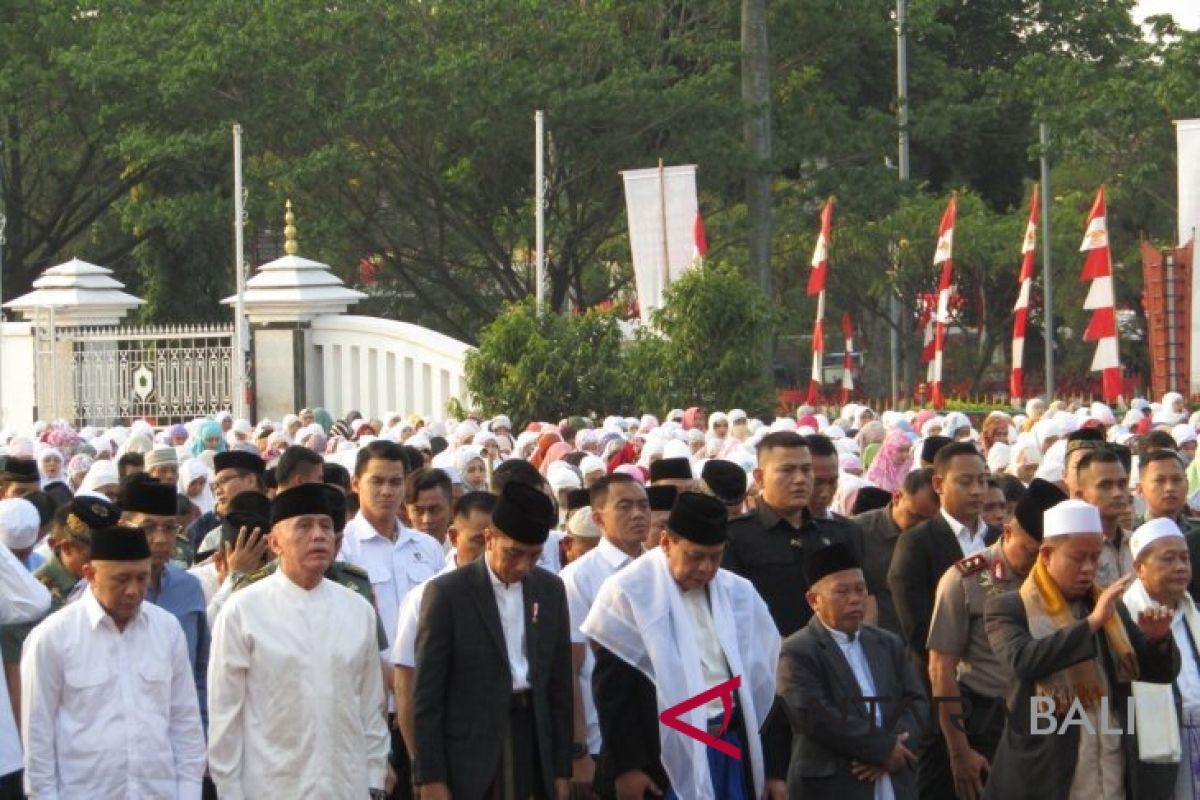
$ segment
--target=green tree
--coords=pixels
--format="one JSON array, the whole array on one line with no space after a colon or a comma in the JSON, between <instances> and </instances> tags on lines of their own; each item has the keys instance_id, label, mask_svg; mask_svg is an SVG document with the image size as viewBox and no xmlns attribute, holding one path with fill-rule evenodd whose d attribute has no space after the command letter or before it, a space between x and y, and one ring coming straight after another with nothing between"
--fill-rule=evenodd
<instances>
[{"instance_id":1,"label":"green tree","mask_svg":"<svg viewBox=\"0 0 1200 800\"><path fill-rule=\"evenodd\" d=\"M626 410L629 384L622 370L621 352L622 334L617 318L609 312L591 311L581 314L565 314L547 311L539 315L532 300L509 304L501 314L482 330L478 349L469 353L466 362L467 388L484 414L508 414L518 426L529 420L556 420L572 414L586 413L602 415Z\"/></svg>"},{"instance_id":2,"label":"green tree","mask_svg":"<svg viewBox=\"0 0 1200 800\"><path fill-rule=\"evenodd\" d=\"M642 328L626 353L626 369L636 409L656 409L664 412L670 408L700 405L711 409L740 407L752 414L773 412L775 404L773 382L764 344L774 332L773 312L759 289L742 271L726 263L690 270L666 289L663 307L652 314L653 329Z\"/></svg>"}]
</instances>

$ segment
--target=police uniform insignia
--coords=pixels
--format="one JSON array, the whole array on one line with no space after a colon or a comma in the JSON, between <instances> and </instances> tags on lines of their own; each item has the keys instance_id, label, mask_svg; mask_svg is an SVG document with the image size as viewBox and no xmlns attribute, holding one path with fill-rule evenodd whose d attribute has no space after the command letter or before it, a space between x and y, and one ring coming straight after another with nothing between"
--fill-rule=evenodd
<instances>
[{"instance_id":1,"label":"police uniform insignia","mask_svg":"<svg viewBox=\"0 0 1200 800\"><path fill-rule=\"evenodd\" d=\"M1008 577L1008 571L1002 559L997 559L992 566L992 577L994 581L1005 581Z\"/></svg>"},{"instance_id":2,"label":"police uniform insignia","mask_svg":"<svg viewBox=\"0 0 1200 800\"><path fill-rule=\"evenodd\" d=\"M423 554L419 551L415 551L413 555L414 560L419 563L423 563Z\"/></svg>"},{"instance_id":3,"label":"police uniform insignia","mask_svg":"<svg viewBox=\"0 0 1200 800\"><path fill-rule=\"evenodd\" d=\"M344 586L352 591L357 591L356 586L353 580L346 580L343 584Z\"/></svg>"},{"instance_id":4,"label":"police uniform insignia","mask_svg":"<svg viewBox=\"0 0 1200 800\"><path fill-rule=\"evenodd\" d=\"M976 554L960 560L954 565L961 575L968 576L976 573L984 569L988 566L988 562L986 558L983 554Z\"/></svg>"}]
</instances>

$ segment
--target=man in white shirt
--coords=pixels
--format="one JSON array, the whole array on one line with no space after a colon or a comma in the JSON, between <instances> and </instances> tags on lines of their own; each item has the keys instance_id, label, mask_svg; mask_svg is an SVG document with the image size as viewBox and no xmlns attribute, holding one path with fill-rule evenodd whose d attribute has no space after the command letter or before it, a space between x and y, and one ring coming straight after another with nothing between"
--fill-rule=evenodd
<instances>
[{"instance_id":1,"label":"man in white shirt","mask_svg":"<svg viewBox=\"0 0 1200 800\"><path fill-rule=\"evenodd\" d=\"M232 595L215 621L209 684L209 769L221 800L275 797L382 797L386 779L389 743L374 610L363 598L322 576L335 556L334 522L325 486L307 484L283 492L273 501L270 546L280 560L276 573Z\"/></svg>"},{"instance_id":2,"label":"man in white shirt","mask_svg":"<svg viewBox=\"0 0 1200 800\"><path fill-rule=\"evenodd\" d=\"M41 618L50 607L52 597L46 587L34 577L6 547L0 546L0 624L28 623ZM22 759L21 748L6 682L0 680L0 800L19 800L23 799L22 782Z\"/></svg>"},{"instance_id":3,"label":"man in white shirt","mask_svg":"<svg viewBox=\"0 0 1200 800\"><path fill-rule=\"evenodd\" d=\"M419 585L409 592L401 607L390 658L394 668L394 682L397 721L409 752L413 751L413 677L416 664L416 641L422 599L427 582ZM446 573L473 563L484 552L486 528L490 525L496 497L486 492L467 492L455 504L451 525L447 530L448 539L454 546L441 573Z\"/></svg>"},{"instance_id":4,"label":"man in white shirt","mask_svg":"<svg viewBox=\"0 0 1200 800\"><path fill-rule=\"evenodd\" d=\"M341 559L366 571L376 600L376 606L388 640L381 662L389 712L395 712L395 703L392 691L394 676L387 653L392 646L400 607L409 591L438 573L444 565L444 550L440 542L426 534L401 524L399 517L404 500L409 466L405 451L399 444L385 440L374 440L357 452L352 487L359 497L360 511L345 527L341 549ZM390 761L402 788L411 785L411 766L398 725L391 718L392 737Z\"/></svg>"},{"instance_id":5,"label":"man in white shirt","mask_svg":"<svg viewBox=\"0 0 1200 800\"><path fill-rule=\"evenodd\" d=\"M651 515L647 491L630 475L615 473L599 479L590 489L593 518L604 533L598 546L564 568L560 575L566 589L571 620L572 666L576 678L572 783L590 785L594 777L594 758L599 756L601 745L599 723L592 698L591 677L595 662L586 638L580 629L604 581L643 553L644 542L649 532Z\"/></svg>"},{"instance_id":6,"label":"man in white shirt","mask_svg":"<svg viewBox=\"0 0 1200 800\"><path fill-rule=\"evenodd\" d=\"M90 797L199 800L205 763L203 732L196 689L184 633L174 614L144 601L150 577L151 555L145 532L131 527L110 527L91 532L91 561L83 567L88 587L79 601L68 605L33 630L25 644L22 659L22 730L26 748L26 788L31 799Z\"/></svg>"},{"instance_id":7,"label":"man in white shirt","mask_svg":"<svg viewBox=\"0 0 1200 800\"><path fill-rule=\"evenodd\" d=\"M1180 740L1182 749L1180 763L1149 763L1139 760L1133 763L1134 781L1140 796L1193 800L1200 789L1195 777L1200 759L1200 699L1200 617L1187 589L1193 571L1184 534L1171 518L1160 517L1151 519L1136 529L1129 539L1137 578L1123 594L1123 602L1133 618L1151 607L1160 606L1175 612L1171 620L1171 633L1180 654L1181 666L1174 682L1173 698L1182 727ZM1155 723L1151 731L1165 729L1169 723ZM1147 720L1139 709L1135 709L1139 724Z\"/></svg>"}]
</instances>

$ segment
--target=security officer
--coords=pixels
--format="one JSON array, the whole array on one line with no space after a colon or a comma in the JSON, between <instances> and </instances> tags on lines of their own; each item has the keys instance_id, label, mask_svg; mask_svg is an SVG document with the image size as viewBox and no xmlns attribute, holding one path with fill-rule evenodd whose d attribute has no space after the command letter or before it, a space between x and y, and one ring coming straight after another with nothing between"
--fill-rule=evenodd
<instances>
[{"instance_id":1,"label":"security officer","mask_svg":"<svg viewBox=\"0 0 1200 800\"><path fill-rule=\"evenodd\" d=\"M90 560L91 534L93 530L115 526L120 518L120 510L105 499L97 497L78 497L55 512L51 537L52 554L35 573L35 577L48 589L51 595L50 613L59 609L71 599L82 578L82 566Z\"/></svg>"},{"instance_id":2,"label":"security officer","mask_svg":"<svg viewBox=\"0 0 1200 800\"><path fill-rule=\"evenodd\" d=\"M1067 498L1065 493L1049 482L1035 478L1017 505L1013 519L1006 523L1001 537L985 550L956 562L939 580L928 640L930 678L941 735L931 740L930 747L942 751L942 759L926 759L931 764L940 761L943 771L928 769L921 776L921 796L937 798L981 798L985 774L1005 728L1004 697L1011 674L993 653L985 629L984 606L989 595L1017 590L1036 559L1042 537L1042 512ZM961 696L966 702L961 705L952 699Z\"/></svg>"}]
</instances>

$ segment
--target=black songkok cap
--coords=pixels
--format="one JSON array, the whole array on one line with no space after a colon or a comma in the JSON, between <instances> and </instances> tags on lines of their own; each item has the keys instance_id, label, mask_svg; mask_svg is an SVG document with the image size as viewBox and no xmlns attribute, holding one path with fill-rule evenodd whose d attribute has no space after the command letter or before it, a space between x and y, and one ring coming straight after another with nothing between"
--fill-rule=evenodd
<instances>
[{"instance_id":1,"label":"black songkok cap","mask_svg":"<svg viewBox=\"0 0 1200 800\"><path fill-rule=\"evenodd\" d=\"M222 541L235 542L242 527L252 530L258 527L264 534L271 529L271 501L266 495L256 491L246 491L238 494L230 502L222 521Z\"/></svg>"},{"instance_id":2,"label":"black songkok cap","mask_svg":"<svg viewBox=\"0 0 1200 800\"><path fill-rule=\"evenodd\" d=\"M551 528L555 523L555 513L553 505L549 498L539 490L519 482L509 482L502 490L492 515L492 527L501 533L523 544L540 545L546 542Z\"/></svg>"},{"instance_id":3,"label":"black songkok cap","mask_svg":"<svg viewBox=\"0 0 1200 800\"><path fill-rule=\"evenodd\" d=\"M851 549L840 541L814 551L807 555L804 565L805 578L810 587L828 575L841 571L856 568L861 569L861 564Z\"/></svg>"},{"instance_id":4,"label":"black songkok cap","mask_svg":"<svg viewBox=\"0 0 1200 800\"><path fill-rule=\"evenodd\" d=\"M290 518L307 515L325 515L333 519L333 511L330 506L325 484L307 483L286 490L276 495L271 507L271 523L272 527L282 521Z\"/></svg>"},{"instance_id":5,"label":"black songkok cap","mask_svg":"<svg viewBox=\"0 0 1200 800\"><path fill-rule=\"evenodd\" d=\"M651 511L669 511L674 507L679 493L677 488L671 485L647 486L646 491Z\"/></svg>"},{"instance_id":6,"label":"black songkok cap","mask_svg":"<svg viewBox=\"0 0 1200 800\"><path fill-rule=\"evenodd\" d=\"M939 435L926 438L923 443L920 455L921 462L926 463L932 463L938 451L943 447L953 442L949 437Z\"/></svg>"},{"instance_id":7,"label":"black songkok cap","mask_svg":"<svg viewBox=\"0 0 1200 800\"><path fill-rule=\"evenodd\" d=\"M36 462L32 459L8 457L4 461L4 465L2 474L4 479L20 483L40 481L40 476Z\"/></svg>"},{"instance_id":8,"label":"black songkok cap","mask_svg":"<svg viewBox=\"0 0 1200 800\"><path fill-rule=\"evenodd\" d=\"M892 500L892 493L875 486L863 486L857 492L851 513L853 516L887 506Z\"/></svg>"},{"instance_id":9,"label":"black songkok cap","mask_svg":"<svg viewBox=\"0 0 1200 800\"><path fill-rule=\"evenodd\" d=\"M213 470L215 474L227 469L235 469L247 471L262 476L266 469L266 464L260 456L243 450L232 450L218 453L213 456Z\"/></svg>"},{"instance_id":10,"label":"black songkok cap","mask_svg":"<svg viewBox=\"0 0 1200 800\"><path fill-rule=\"evenodd\" d=\"M122 511L132 513L140 513L164 516L175 516L177 512L177 491L174 485L156 481L140 473L125 482L121 489L118 503Z\"/></svg>"},{"instance_id":11,"label":"black songkok cap","mask_svg":"<svg viewBox=\"0 0 1200 800\"><path fill-rule=\"evenodd\" d=\"M690 459L681 457L677 458L662 458L650 464L650 482L668 479L676 479L689 480L693 478Z\"/></svg>"},{"instance_id":12,"label":"black songkok cap","mask_svg":"<svg viewBox=\"0 0 1200 800\"><path fill-rule=\"evenodd\" d=\"M682 492L678 496L669 516L667 526L670 531L676 535L700 545L709 546L724 544L727 540L727 512L723 503L714 497L696 492Z\"/></svg>"},{"instance_id":13,"label":"black songkok cap","mask_svg":"<svg viewBox=\"0 0 1200 800\"><path fill-rule=\"evenodd\" d=\"M1015 506L1014 517L1024 531L1031 537L1039 542L1043 540L1043 513L1068 498L1062 490L1054 484L1036 477L1031 481L1022 497Z\"/></svg>"},{"instance_id":14,"label":"black songkok cap","mask_svg":"<svg viewBox=\"0 0 1200 800\"><path fill-rule=\"evenodd\" d=\"M727 505L735 505L741 503L745 498L747 487L747 478L744 468L730 461L719 459L711 459L706 462L702 468L701 477L712 493L720 500Z\"/></svg>"},{"instance_id":15,"label":"black songkok cap","mask_svg":"<svg viewBox=\"0 0 1200 800\"><path fill-rule=\"evenodd\" d=\"M590 506L590 491L587 489L577 489L568 491L566 503L568 513L577 509Z\"/></svg>"},{"instance_id":16,"label":"black songkok cap","mask_svg":"<svg viewBox=\"0 0 1200 800\"><path fill-rule=\"evenodd\" d=\"M128 526L111 526L91 531L91 561L135 561L149 559L151 555L146 535L140 528Z\"/></svg>"}]
</instances>

